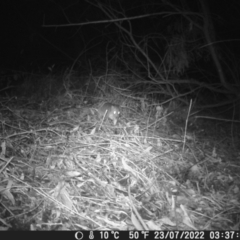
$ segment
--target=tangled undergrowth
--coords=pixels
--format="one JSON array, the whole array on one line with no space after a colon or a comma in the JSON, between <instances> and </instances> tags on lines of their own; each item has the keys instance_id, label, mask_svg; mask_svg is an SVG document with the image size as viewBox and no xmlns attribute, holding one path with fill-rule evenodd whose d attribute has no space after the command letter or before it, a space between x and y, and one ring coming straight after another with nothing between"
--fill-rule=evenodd
<instances>
[{"instance_id":1,"label":"tangled undergrowth","mask_svg":"<svg viewBox=\"0 0 240 240\"><path fill-rule=\"evenodd\" d=\"M93 111L87 111L93 106L85 103L80 104L75 95L70 105L78 104L70 108L66 94L57 99L50 99L51 104L31 102L25 99L1 99L1 145L0 168L0 208L1 230L11 229L46 230L130 230L134 229L161 230L238 230L240 221L239 217L240 207L240 178L239 125L211 119L196 119L188 125L163 109L161 114L130 114L123 109L123 113L116 126L107 120L101 124Z\"/></svg>"}]
</instances>

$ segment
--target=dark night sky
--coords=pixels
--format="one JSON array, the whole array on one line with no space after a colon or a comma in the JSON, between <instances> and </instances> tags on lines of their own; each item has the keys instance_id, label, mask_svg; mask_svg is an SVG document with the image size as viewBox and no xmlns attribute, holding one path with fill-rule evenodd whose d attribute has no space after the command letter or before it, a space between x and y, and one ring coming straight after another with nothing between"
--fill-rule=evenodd
<instances>
[{"instance_id":1,"label":"dark night sky","mask_svg":"<svg viewBox=\"0 0 240 240\"><path fill-rule=\"evenodd\" d=\"M22 67L28 67L36 65L41 66L45 65L48 66L54 63L71 64L81 51L88 48L88 52L94 54L101 54L107 43L107 42L116 40L118 31L114 24L107 23L103 24L95 24L78 27L56 27L48 28L42 27L43 23L47 24L68 24L67 19L73 23L94 21L107 19L106 15L99 9L83 0L78 1L66 0L55 1L49 0L1 0L0 12L1 20L1 35L0 39L1 57L1 66L16 69ZM208 0L211 14L217 34L217 40L228 40L222 44L227 45L235 54L239 54L240 38L238 41L240 30L240 0ZM129 2L128 0L120 0L122 6L127 16L134 16L149 13L165 11L170 9L158 4L162 1L151 1L137 0ZM152 19L146 18L132 21L133 31L139 36L143 36L157 30L162 29L162 35L166 30L166 26L171 23L170 18L163 18L159 16ZM110 1L113 5L115 1Z\"/></svg>"}]
</instances>

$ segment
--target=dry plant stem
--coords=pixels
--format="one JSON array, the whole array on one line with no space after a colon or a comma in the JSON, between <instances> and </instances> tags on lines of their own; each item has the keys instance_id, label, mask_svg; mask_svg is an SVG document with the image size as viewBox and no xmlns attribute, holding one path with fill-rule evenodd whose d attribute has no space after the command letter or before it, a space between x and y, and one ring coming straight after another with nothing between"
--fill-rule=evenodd
<instances>
[{"instance_id":1,"label":"dry plant stem","mask_svg":"<svg viewBox=\"0 0 240 240\"><path fill-rule=\"evenodd\" d=\"M16 218L16 216L3 202L2 200L0 204L12 215L6 218L5 219L5 224L8 224L6 223L7 219L14 218ZM9 226L10 228L12 227L10 226Z\"/></svg>"},{"instance_id":2,"label":"dry plant stem","mask_svg":"<svg viewBox=\"0 0 240 240\"><path fill-rule=\"evenodd\" d=\"M126 17L114 19L100 20L94 21L90 21L81 23L77 23L59 24L49 24L47 25L43 24L42 27L55 27L64 27L77 26L81 26L97 24L107 23L116 22L121 22L125 20L133 20L137 19L148 18L149 16L153 16L162 15L167 13L169 12L164 12L163 14L162 12L160 13L142 14L142 15L131 17ZM87 2L95 6L98 6L88 1Z\"/></svg>"},{"instance_id":3,"label":"dry plant stem","mask_svg":"<svg viewBox=\"0 0 240 240\"><path fill-rule=\"evenodd\" d=\"M0 170L0 173L4 170L14 157L11 157L6 163ZM1 157L1 159L2 159L2 158Z\"/></svg>"},{"instance_id":4,"label":"dry plant stem","mask_svg":"<svg viewBox=\"0 0 240 240\"><path fill-rule=\"evenodd\" d=\"M3 121L0 121L1 123L2 124L11 128L18 130L24 130L22 129L8 124Z\"/></svg>"},{"instance_id":5,"label":"dry plant stem","mask_svg":"<svg viewBox=\"0 0 240 240\"><path fill-rule=\"evenodd\" d=\"M187 129L189 116L191 111L192 103L192 99L191 99L189 107L187 116L185 125L184 136L183 144L182 153L183 153L185 148L186 140Z\"/></svg>"},{"instance_id":6,"label":"dry plant stem","mask_svg":"<svg viewBox=\"0 0 240 240\"><path fill-rule=\"evenodd\" d=\"M101 129L102 125L108 110L106 110L100 124L99 129Z\"/></svg>"},{"instance_id":7,"label":"dry plant stem","mask_svg":"<svg viewBox=\"0 0 240 240\"><path fill-rule=\"evenodd\" d=\"M35 134L35 132L39 132L44 131L48 132L46 131L52 132L61 137L61 135L56 132L52 130L47 128L45 128L41 129L35 130L23 132L13 134L6 137L4 138L6 139L10 139L8 138L14 137L20 135L31 134Z\"/></svg>"},{"instance_id":8,"label":"dry plant stem","mask_svg":"<svg viewBox=\"0 0 240 240\"><path fill-rule=\"evenodd\" d=\"M146 129L155 124L162 119L172 114L174 112L171 112L166 115L158 119L146 127L140 130L142 131Z\"/></svg>"},{"instance_id":9,"label":"dry plant stem","mask_svg":"<svg viewBox=\"0 0 240 240\"><path fill-rule=\"evenodd\" d=\"M148 228L139 214L132 201L132 197L130 191L130 187L128 187L128 195L130 202L130 204L134 213L135 213L138 220L141 224L144 230L148 230Z\"/></svg>"},{"instance_id":10,"label":"dry plant stem","mask_svg":"<svg viewBox=\"0 0 240 240\"><path fill-rule=\"evenodd\" d=\"M8 86L2 89L0 89L0 92L4 91L11 88L14 88L14 86Z\"/></svg>"},{"instance_id":11,"label":"dry plant stem","mask_svg":"<svg viewBox=\"0 0 240 240\"><path fill-rule=\"evenodd\" d=\"M178 219L177 219L176 204L176 196L172 196L172 205L175 221L177 230L178 229L179 229Z\"/></svg>"},{"instance_id":12,"label":"dry plant stem","mask_svg":"<svg viewBox=\"0 0 240 240\"><path fill-rule=\"evenodd\" d=\"M240 121L231 119L225 119L212 117L206 116L195 116L195 118L209 119L213 120L222 121L236 123L240 123Z\"/></svg>"}]
</instances>

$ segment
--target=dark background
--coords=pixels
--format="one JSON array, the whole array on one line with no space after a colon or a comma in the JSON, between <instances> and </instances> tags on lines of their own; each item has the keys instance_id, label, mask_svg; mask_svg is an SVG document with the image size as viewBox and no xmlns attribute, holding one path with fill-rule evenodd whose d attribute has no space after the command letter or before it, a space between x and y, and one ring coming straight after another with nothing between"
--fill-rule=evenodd
<instances>
[{"instance_id":1,"label":"dark background","mask_svg":"<svg viewBox=\"0 0 240 240\"><path fill-rule=\"evenodd\" d=\"M80 26L68 26L62 27L61 24L84 23L95 21L107 20L108 18L101 10L89 2L82 0L78 1L66 0L55 1L47 0L1 0L0 4L1 30L0 42L1 62L1 69L24 69L30 71L36 69L44 69L54 64L57 66L66 66L71 65L81 52L83 52L80 59L85 62L97 55L106 55L106 47L108 44L117 50L117 46L119 35L119 31L113 23L97 23ZM215 0L207 1L212 19L215 29L218 43L218 47L227 47L238 59L239 55L240 11L240 1ZM137 41L148 34L156 33L165 36L170 36L169 27L173 26L175 21L180 21L183 19L178 15L173 15L168 17L156 16L142 18L131 21L134 35ZM123 0L119 1L99 1L116 9L123 11L129 17L166 11L170 11L174 12L174 10L164 4L164 1L146 1L142 0L136 1ZM180 1L177 3L186 4L192 11L199 10L198 1ZM45 27L49 25L57 25L54 27ZM164 42L162 42L162 48L164 49Z\"/></svg>"}]
</instances>

